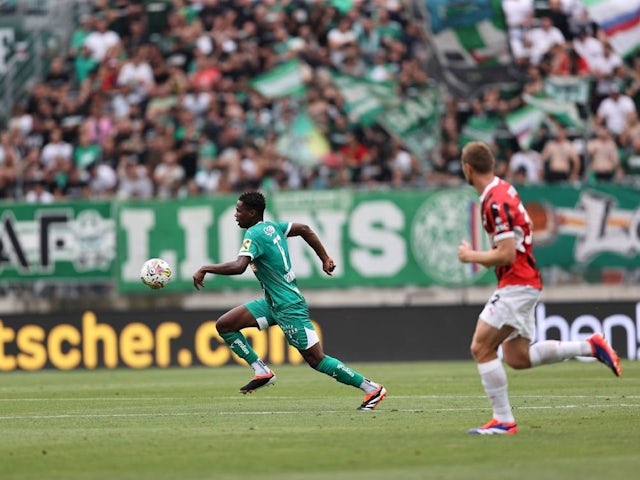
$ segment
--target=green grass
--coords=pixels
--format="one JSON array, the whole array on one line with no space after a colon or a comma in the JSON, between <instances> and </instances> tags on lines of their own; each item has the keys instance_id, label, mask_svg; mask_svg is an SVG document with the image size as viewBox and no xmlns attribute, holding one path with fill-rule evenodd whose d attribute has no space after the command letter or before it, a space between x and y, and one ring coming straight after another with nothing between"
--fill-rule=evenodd
<instances>
[{"instance_id":1,"label":"green grass","mask_svg":"<svg viewBox=\"0 0 640 480\"><path fill-rule=\"evenodd\" d=\"M567 479L636 478L640 444L640 362L626 362L624 376L618 380L603 365L573 361L526 371L509 371L511 399L521 432L517 436L481 437L466 435L466 429L484 423L491 415L472 362L376 363L350 365L388 387L389 395L376 412L355 411L362 398L359 391L339 384L305 366L277 368L278 384L244 397L236 389L248 380L251 370L240 367L179 369L17 372L0 374L0 479L234 479L247 478L296 480L301 479Z\"/></svg>"}]
</instances>

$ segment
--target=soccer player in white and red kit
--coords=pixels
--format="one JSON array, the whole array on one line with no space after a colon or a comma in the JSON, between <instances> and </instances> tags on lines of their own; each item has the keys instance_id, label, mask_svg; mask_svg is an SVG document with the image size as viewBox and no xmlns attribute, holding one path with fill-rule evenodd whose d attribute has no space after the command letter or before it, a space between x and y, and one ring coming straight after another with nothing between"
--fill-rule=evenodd
<instances>
[{"instance_id":1,"label":"soccer player in white and red kit","mask_svg":"<svg viewBox=\"0 0 640 480\"><path fill-rule=\"evenodd\" d=\"M593 356L610 368L617 377L622 373L618 356L605 340L601 333L596 333L584 341L562 341L548 340L533 344L535 323L534 310L542 290L542 280L532 251L533 243L532 223L514 186L494 175L495 159L489 147L483 142L471 142L464 147L461 159L463 172L467 181L479 193L482 204L482 217L484 227L491 239L492 249L484 251L473 250L469 243L463 240L458 248L458 257L461 262L481 264L486 267L494 267L498 282L497 288L485 305L479 316L471 344L471 352L476 363L483 387L493 409L493 418L485 424L467 431L472 434L515 434L518 430L508 397L506 372L498 355L498 349L501 345L504 361L514 369L525 369L545 364L554 363L578 356Z\"/></svg>"}]
</instances>

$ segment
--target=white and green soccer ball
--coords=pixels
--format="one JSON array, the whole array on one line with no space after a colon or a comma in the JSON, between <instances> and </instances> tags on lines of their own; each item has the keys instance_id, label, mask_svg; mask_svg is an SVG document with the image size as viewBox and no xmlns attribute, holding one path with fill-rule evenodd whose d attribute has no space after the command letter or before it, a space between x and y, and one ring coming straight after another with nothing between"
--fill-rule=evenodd
<instances>
[{"instance_id":1,"label":"white and green soccer ball","mask_svg":"<svg viewBox=\"0 0 640 480\"><path fill-rule=\"evenodd\" d=\"M169 264L165 260L158 258L152 258L146 261L145 261L141 268L140 277L143 284L152 289L159 289L165 287L172 277L172 270Z\"/></svg>"}]
</instances>

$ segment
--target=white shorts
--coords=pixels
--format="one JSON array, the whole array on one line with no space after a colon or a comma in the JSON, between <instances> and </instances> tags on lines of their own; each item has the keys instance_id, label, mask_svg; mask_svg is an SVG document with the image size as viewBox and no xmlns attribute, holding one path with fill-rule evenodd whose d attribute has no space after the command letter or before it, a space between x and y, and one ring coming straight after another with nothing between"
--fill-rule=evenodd
<instances>
[{"instance_id":1,"label":"white shorts","mask_svg":"<svg viewBox=\"0 0 640 480\"><path fill-rule=\"evenodd\" d=\"M496 289L489 300L485 305L480 314L480 319L497 329L499 329L506 325L513 327L514 331L504 340L507 341L517 337L523 337L533 341L535 332L535 307L542 292L535 288L527 286L507 286L507 287Z\"/></svg>"}]
</instances>

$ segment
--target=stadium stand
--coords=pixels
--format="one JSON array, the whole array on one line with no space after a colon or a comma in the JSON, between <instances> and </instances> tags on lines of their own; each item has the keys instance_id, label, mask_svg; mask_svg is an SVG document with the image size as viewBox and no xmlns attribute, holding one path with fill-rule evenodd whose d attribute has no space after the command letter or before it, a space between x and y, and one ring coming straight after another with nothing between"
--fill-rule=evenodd
<instances>
[{"instance_id":1,"label":"stadium stand","mask_svg":"<svg viewBox=\"0 0 640 480\"><path fill-rule=\"evenodd\" d=\"M76 20L58 53L42 56L42 41L29 37L22 62L30 65L27 73L13 72L13 83L27 87L21 95L5 80L2 86L7 105L13 105L0 134L0 197L52 202L60 198L153 197L171 198L231 192L253 187L274 190L352 186L356 188L408 188L461 182L457 160L467 127L477 120L495 122L491 138L501 161L500 173L517 182L556 179L549 155L534 160L535 172L524 172L528 166L509 166L526 153L505 122L509 114L524 105L523 95L541 93L545 79L563 77L587 79L590 95L586 106L580 105L580 118L588 127L579 131L570 116L563 125L580 161L578 173L566 177L576 183L596 178L600 181L627 182L636 181L634 129L625 115L635 115L640 94L639 62L634 58L625 63L612 49L599 29L574 2L505 1L511 48L523 80L515 92L512 85L491 85L470 100L452 96L434 80L425 66L431 51L423 23L409 2L391 1L338 2L222 0L106 0L67 2L4 2L1 8L21 19L20 8L48 22L59 21L62 3ZM427 152L418 151L384 127L355 119L349 103L331 80L338 74L379 85L396 79L395 97L407 102L425 88L437 85L443 100L438 146ZM260 94L255 78L295 61L303 92L296 95ZM587 145L600 125L611 132L618 154L592 162ZM316 151L297 159L287 151L288 131L302 129L316 133ZM554 142L558 129L548 121L537 130L530 147L539 153ZM58 141L70 146L56 156L44 155ZM615 89L624 102L611 98Z\"/></svg>"}]
</instances>

